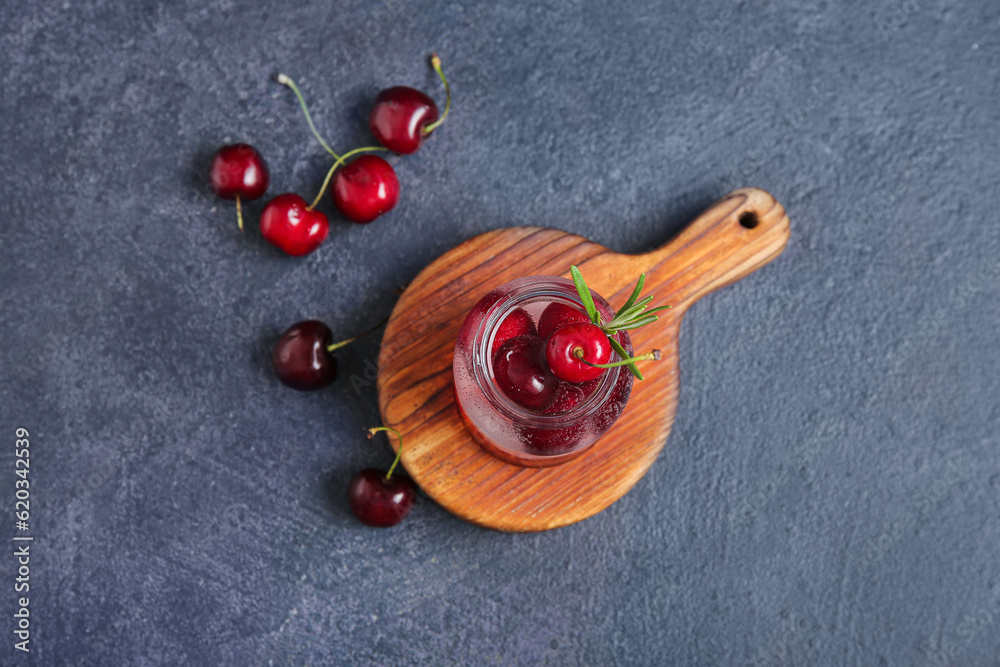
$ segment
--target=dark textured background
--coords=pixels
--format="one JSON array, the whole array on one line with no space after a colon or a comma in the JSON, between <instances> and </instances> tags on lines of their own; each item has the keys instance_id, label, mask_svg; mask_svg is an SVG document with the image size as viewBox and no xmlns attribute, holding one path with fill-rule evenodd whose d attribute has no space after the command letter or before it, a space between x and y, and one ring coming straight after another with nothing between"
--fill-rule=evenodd
<instances>
[{"instance_id":1,"label":"dark textured background","mask_svg":"<svg viewBox=\"0 0 1000 667\"><path fill-rule=\"evenodd\" d=\"M1000 665L1000 257L998 128L1000 121L1000 8L994 0L600 2L573 0L471 7L452 2L61 2L15 3L0 1L0 325L0 475L4 509L12 507L14 427L31 430L33 662L48 665L668 665ZM305 396L280 386L268 365L269 345L296 319L319 316L345 337L388 315L400 286L443 251L479 232L525 222L564 228L626 252L660 245L716 197L743 184L764 187L786 206L794 228L788 250L770 266L692 308L681 334L681 400L668 450L628 496L590 521L545 534L507 535L468 526L427 501L391 532L366 529L350 517L342 492L356 469L390 462L386 441L365 441L363 429L378 422L374 386L351 387L377 353L377 335L342 355L342 380L325 392ZM402 82L441 94L426 58L436 48L455 82L454 115L417 156L397 160L403 191L398 209L369 227L350 225L332 214L332 237L310 258L290 259L263 243L255 224L262 202L248 206L249 234L236 232L233 207L205 194L208 158L223 142L250 140L272 167L272 190L314 194L329 163L309 134L291 94L271 79L280 70L299 78L326 138L341 150L369 143L366 114L378 89ZM0 556L0 663L30 662L13 651L14 558ZM15 532L7 509L1 534Z\"/></svg>"}]
</instances>

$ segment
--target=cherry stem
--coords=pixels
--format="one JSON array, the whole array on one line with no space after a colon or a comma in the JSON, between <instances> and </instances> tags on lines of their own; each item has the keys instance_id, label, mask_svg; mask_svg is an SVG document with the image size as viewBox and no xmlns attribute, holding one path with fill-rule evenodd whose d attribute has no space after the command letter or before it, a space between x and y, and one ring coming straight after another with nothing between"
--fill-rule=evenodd
<instances>
[{"instance_id":1,"label":"cherry stem","mask_svg":"<svg viewBox=\"0 0 1000 667\"><path fill-rule=\"evenodd\" d=\"M583 363L592 367L606 369L628 365L637 361L650 360L661 360L661 350L655 349L649 353L635 357L622 359L621 361L604 364L593 364L584 359L584 349L576 346L573 350L573 355Z\"/></svg>"},{"instance_id":2,"label":"cherry stem","mask_svg":"<svg viewBox=\"0 0 1000 667\"><path fill-rule=\"evenodd\" d=\"M235 200L236 202L237 213L238 225L240 231L244 233L244 227L241 206L241 200L239 196L236 196Z\"/></svg>"},{"instance_id":3,"label":"cherry stem","mask_svg":"<svg viewBox=\"0 0 1000 667\"><path fill-rule=\"evenodd\" d=\"M451 104L451 93L450 86L443 72L441 60L435 52L431 57L431 64L441 80L445 88L446 94L446 102L444 111L440 118L423 128L423 134L427 135L442 124L449 113Z\"/></svg>"},{"instance_id":4,"label":"cherry stem","mask_svg":"<svg viewBox=\"0 0 1000 667\"><path fill-rule=\"evenodd\" d=\"M385 318L375 326L353 337L330 345L326 348L328 352L332 352L361 338L373 332L388 322L389 318Z\"/></svg>"},{"instance_id":5,"label":"cherry stem","mask_svg":"<svg viewBox=\"0 0 1000 667\"><path fill-rule=\"evenodd\" d=\"M341 159L338 155L324 140L319 133L314 124L303 96L294 80L284 74L280 73L277 76L277 82L291 88L295 94L299 102L310 129L314 136L323 147L329 153L336 159Z\"/></svg>"},{"instance_id":6,"label":"cherry stem","mask_svg":"<svg viewBox=\"0 0 1000 667\"><path fill-rule=\"evenodd\" d=\"M389 481L392 474L400 461L403 448L403 439L401 433L397 430L391 427L386 427L373 427L368 429L368 438L372 439L375 434L380 431L391 432L395 434L399 440L399 446L396 452L396 456L393 463L387 473L384 480Z\"/></svg>"},{"instance_id":7,"label":"cherry stem","mask_svg":"<svg viewBox=\"0 0 1000 667\"><path fill-rule=\"evenodd\" d=\"M343 164L349 158L359 153L375 151L387 151L387 148L371 146L354 149L337 158L337 160L328 172L318 194L312 203L307 208L310 212L318 205L326 191L336 169Z\"/></svg>"}]
</instances>

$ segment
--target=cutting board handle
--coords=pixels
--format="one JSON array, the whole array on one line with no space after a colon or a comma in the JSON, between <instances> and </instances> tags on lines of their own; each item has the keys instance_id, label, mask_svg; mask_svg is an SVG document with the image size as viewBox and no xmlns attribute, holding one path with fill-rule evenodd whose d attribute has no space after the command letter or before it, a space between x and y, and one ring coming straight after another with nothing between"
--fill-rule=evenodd
<instances>
[{"instance_id":1,"label":"cutting board handle","mask_svg":"<svg viewBox=\"0 0 1000 667\"><path fill-rule=\"evenodd\" d=\"M666 245L647 255L653 266L654 283L671 283L671 302L681 312L701 297L719 288L733 283L770 262L784 250L790 235L789 220L782 205L769 192L754 188L744 188L733 192L715 203Z\"/></svg>"},{"instance_id":2,"label":"cutting board handle","mask_svg":"<svg viewBox=\"0 0 1000 667\"><path fill-rule=\"evenodd\" d=\"M732 192L713 204L669 242L660 248L648 253L630 256L624 262L621 256L600 255L589 260L581 268L587 276L595 275L597 283L609 285L632 285L638 272L647 273L645 294L657 293L657 303L669 303L673 308L671 313L680 318L688 307L704 295L736 281L768 263L784 250L790 235L790 223L782 205L768 192L755 188L744 188ZM627 290L610 299L616 304L627 296Z\"/></svg>"}]
</instances>

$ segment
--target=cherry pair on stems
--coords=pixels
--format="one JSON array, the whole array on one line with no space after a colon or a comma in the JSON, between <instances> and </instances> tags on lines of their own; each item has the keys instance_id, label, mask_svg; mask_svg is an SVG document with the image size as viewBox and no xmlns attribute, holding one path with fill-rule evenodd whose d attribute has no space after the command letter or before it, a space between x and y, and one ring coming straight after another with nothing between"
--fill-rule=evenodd
<instances>
[{"instance_id":1,"label":"cherry pair on stems","mask_svg":"<svg viewBox=\"0 0 1000 667\"><path fill-rule=\"evenodd\" d=\"M310 205L296 193L284 193L274 198L265 206L260 222L262 234L266 240L293 256L305 255L316 249L329 235L329 222L326 215L316 209L333 177L331 196L336 207L347 219L362 224L371 222L396 206L399 196L399 182L394 170L387 161L375 155L365 154L348 163L347 159L363 153L388 150L402 154L414 153L426 137L443 122L450 109L450 87L442 71L440 60L435 54L430 62L445 86L447 98L444 114L439 117L436 105L425 93L405 86L397 86L381 91L376 98L369 120L370 129L382 146L370 146L352 150L342 156L337 154L318 133L299 88L291 78L283 74L278 74L277 81L291 88L296 95L312 133L323 147L335 160L324 181L320 192ZM247 144L236 144L219 149L213 161L210 174L212 186L220 197L236 200L239 228L243 229L241 199L257 199L266 191L269 181L267 166L257 150Z\"/></svg>"},{"instance_id":2,"label":"cherry pair on stems","mask_svg":"<svg viewBox=\"0 0 1000 667\"><path fill-rule=\"evenodd\" d=\"M310 205L297 193L283 193L271 199L264 208L260 221L261 233L266 240L293 256L304 256L316 249L329 235L329 221L325 214L315 209L322 197L335 170L348 158L364 151L382 149L367 147L340 156L324 182L322 191ZM367 224L393 208L398 201L399 184L392 166L382 158L372 155L363 155L337 172L333 185L332 196L336 207L351 221ZM242 201L258 199L268 187L269 177L267 168L259 152L249 144L235 144L222 147L214 158L210 174L213 188L221 198L236 199L238 226L243 231Z\"/></svg>"},{"instance_id":3,"label":"cherry pair on stems","mask_svg":"<svg viewBox=\"0 0 1000 667\"><path fill-rule=\"evenodd\" d=\"M262 235L276 246L295 256L305 255L316 249L327 237L330 225L324 213L315 210L333 177L331 196L336 207L347 219L360 224L367 224L396 207L399 196L399 182L393 167L380 156L368 154L362 155L338 170L348 158L364 153L387 150L403 154L415 153L425 137L440 125L450 108L450 88L441 68L441 60L434 54L432 64L448 91L445 113L439 119L436 104L424 93L405 86L398 86L384 90L377 96L370 117L370 128L383 147L372 146L355 149L340 157L320 135L313 122L306 103L298 87L290 77L279 73L278 82L291 88L297 97L311 131L322 146L335 160L324 181L320 192L310 205L296 193L286 193L278 196L266 205L261 218Z\"/></svg>"}]
</instances>

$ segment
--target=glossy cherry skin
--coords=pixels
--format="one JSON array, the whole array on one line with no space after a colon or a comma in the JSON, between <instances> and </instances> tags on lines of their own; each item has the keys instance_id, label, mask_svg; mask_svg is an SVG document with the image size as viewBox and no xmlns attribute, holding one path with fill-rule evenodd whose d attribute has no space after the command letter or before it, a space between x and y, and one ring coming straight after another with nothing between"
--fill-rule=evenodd
<instances>
[{"instance_id":1,"label":"glossy cherry skin","mask_svg":"<svg viewBox=\"0 0 1000 667\"><path fill-rule=\"evenodd\" d=\"M396 474L386 481L386 473L377 469L367 468L355 475L348 486L348 501L354 515L363 523L369 526L384 528L397 525L408 515L415 503L416 495L412 481L404 475Z\"/></svg>"},{"instance_id":2,"label":"glossy cherry skin","mask_svg":"<svg viewBox=\"0 0 1000 667\"><path fill-rule=\"evenodd\" d=\"M377 96L369 118L370 129L378 141L389 150L401 154L411 154L418 150L425 136L424 128L438 119L439 113L436 105L432 99L421 91L405 86L397 86L381 91Z\"/></svg>"},{"instance_id":3,"label":"glossy cherry skin","mask_svg":"<svg viewBox=\"0 0 1000 667\"><path fill-rule=\"evenodd\" d=\"M522 407L537 411L545 410L554 400L558 386L558 381L545 363L545 348L540 338L528 334L511 338L502 345L493 356L492 362L494 377L497 385L509 398Z\"/></svg>"},{"instance_id":4,"label":"glossy cherry skin","mask_svg":"<svg viewBox=\"0 0 1000 667\"><path fill-rule=\"evenodd\" d=\"M585 424L581 422L555 428L533 428L518 424L516 429L519 439L523 442L530 453L541 455L553 455L562 453L573 448L583 434ZM542 413L548 415L555 415L575 409L585 400L587 395L579 386L560 380L554 400Z\"/></svg>"},{"instance_id":5,"label":"glossy cherry skin","mask_svg":"<svg viewBox=\"0 0 1000 667\"><path fill-rule=\"evenodd\" d=\"M557 329L568 324L580 322L590 322L588 315L582 311L567 305L557 302L552 302L543 310L538 323L538 334L543 340L547 340Z\"/></svg>"},{"instance_id":6,"label":"glossy cherry skin","mask_svg":"<svg viewBox=\"0 0 1000 667\"><path fill-rule=\"evenodd\" d=\"M543 412L543 414L558 414L563 412L567 412L575 408L585 400L589 393L584 391L581 387L571 383L565 382L559 382L557 390L553 401Z\"/></svg>"},{"instance_id":7,"label":"glossy cherry skin","mask_svg":"<svg viewBox=\"0 0 1000 667\"><path fill-rule=\"evenodd\" d=\"M549 429L525 427L519 424L516 430L518 437L525 446L528 452L537 455L555 455L564 453L573 449L584 435L584 426L581 422L567 427Z\"/></svg>"},{"instance_id":8,"label":"glossy cherry skin","mask_svg":"<svg viewBox=\"0 0 1000 667\"><path fill-rule=\"evenodd\" d=\"M333 343L332 333L328 326L322 322L314 320L306 320L295 324L286 331L274 346L272 354L272 362L278 378L288 386L301 391L312 391L327 387L336 379L338 368L337 360L328 349Z\"/></svg>"},{"instance_id":9,"label":"glossy cherry skin","mask_svg":"<svg viewBox=\"0 0 1000 667\"><path fill-rule=\"evenodd\" d=\"M304 199L295 193L286 193L277 196L268 202L262 213L260 223L261 233L267 241L289 254L295 256L305 255L313 251L326 239L329 232L329 223L325 214L315 210L310 211Z\"/></svg>"},{"instance_id":10,"label":"glossy cherry skin","mask_svg":"<svg viewBox=\"0 0 1000 667\"><path fill-rule=\"evenodd\" d=\"M265 162L257 150L244 142L221 147L215 154L210 171L210 181L213 189L218 196L225 199L234 199L238 197L248 200L253 200L262 196L269 186L269 173Z\"/></svg>"},{"instance_id":11,"label":"glossy cherry skin","mask_svg":"<svg viewBox=\"0 0 1000 667\"><path fill-rule=\"evenodd\" d=\"M551 335L545 348L545 358L553 374L560 379L568 382L581 383L600 377L606 370L588 365L576 356L578 350L582 350L583 358L592 364L607 364L611 357L612 349L607 336L600 328L585 321L566 325L558 329Z\"/></svg>"},{"instance_id":12,"label":"glossy cherry skin","mask_svg":"<svg viewBox=\"0 0 1000 667\"><path fill-rule=\"evenodd\" d=\"M523 308L516 308L508 314L498 326L494 336L491 348L491 356L495 354L502 344L508 340L517 336L524 335L528 335L537 337L537 331L534 322L529 314Z\"/></svg>"},{"instance_id":13,"label":"glossy cherry skin","mask_svg":"<svg viewBox=\"0 0 1000 667\"><path fill-rule=\"evenodd\" d=\"M388 162L376 155L362 155L338 171L334 178L331 196L338 210L348 219L357 223L368 223L397 206L399 195L399 182L394 170Z\"/></svg>"}]
</instances>

